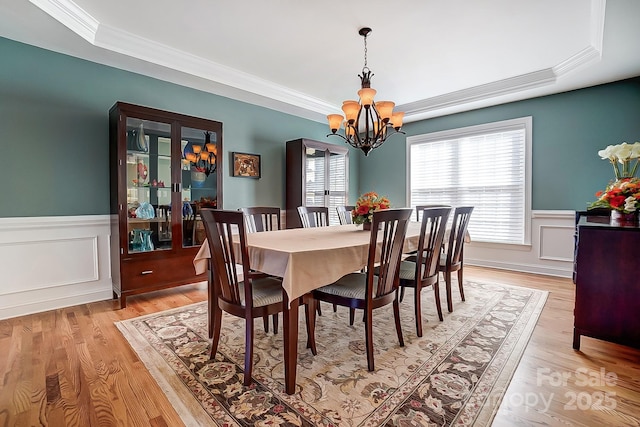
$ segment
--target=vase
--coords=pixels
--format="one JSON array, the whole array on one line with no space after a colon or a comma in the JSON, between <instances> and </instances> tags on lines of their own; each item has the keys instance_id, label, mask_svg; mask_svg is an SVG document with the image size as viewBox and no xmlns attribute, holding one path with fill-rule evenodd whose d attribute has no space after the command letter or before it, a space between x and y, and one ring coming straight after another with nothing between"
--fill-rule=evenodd
<instances>
[{"instance_id":1,"label":"vase","mask_svg":"<svg viewBox=\"0 0 640 427\"><path fill-rule=\"evenodd\" d=\"M206 172L192 171L191 172L191 179L192 187L197 188L202 188L204 185L205 181L207 177L205 173Z\"/></svg>"},{"instance_id":2,"label":"vase","mask_svg":"<svg viewBox=\"0 0 640 427\"><path fill-rule=\"evenodd\" d=\"M136 138L136 144L138 149L143 152L148 152L149 148L147 140L144 131L143 123L140 123L137 133Z\"/></svg>"},{"instance_id":3,"label":"vase","mask_svg":"<svg viewBox=\"0 0 640 427\"><path fill-rule=\"evenodd\" d=\"M133 238L131 242L131 250L135 252L139 252L154 251L154 245L151 238L152 230L146 229L133 229Z\"/></svg>"},{"instance_id":4,"label":"vase","mask_svg":"<svg viewBox=\"0 0 640 427\"><path fill-rule=\"evenodd\" d=\"M132 232L131 250L137 252L141 251L143 242L142 239L142 234L140 229L134 229Z\"/></svg>"},{"instance_id":5,"label":"vase","mask_svg":"<svg viewBox=\"0 0 640 427\"><path fill-rule=\"evenodd\" d=\"M192 217L194 213L193 210L193 209L189 201L184 201L186 202L183 202L182 210L182 214L183 218L188 218Z\"/></svg>"},{"instance_id":6,"label":"vase","mask_svg":"<svg viewBox=\"0 0 640 427\"><path fill-rule=\"evenodd\" d=\"M617 210L612 210L610 220L611 225L620 226L638 226L639 220L639 215L638 211L627 213L622 212Z\"/></svg>"},{"instance_id":7,"label":"vase","mask_svg":"<svg viewBox=\"0 0 640 427\"><path fill-rule=\"evenodd\" d=\"M141 252L142 251L152 251L154 250L154 246L151 238L152 230L148 230L144 229L146 230L141 230L142 238Z\"/></svg>"}]
</instances>

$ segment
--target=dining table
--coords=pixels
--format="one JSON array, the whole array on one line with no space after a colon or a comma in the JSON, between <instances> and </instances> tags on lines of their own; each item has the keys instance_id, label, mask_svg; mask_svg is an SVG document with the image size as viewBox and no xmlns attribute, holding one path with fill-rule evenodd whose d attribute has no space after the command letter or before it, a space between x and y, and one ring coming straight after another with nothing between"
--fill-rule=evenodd
<instances>
[{"instance_id":1,"label":"dining table","mask_svg":"<svg viewBox=\"0 0 640 427\"><path fill-rule=\"evenodd\" d=\"M362 226L351 224L310 228L297 228L246 234L246 243L251 269L282 278L283 298L283 330L284 354L285 392L289 394L295 393L297 359L299 308L301 297L320 287L333 283L345 275L362 269L367 265L370 239L370 231L363 230ZM409 222L403 249L404 253L412 252L417 250L421 226L419 222ZM197 274L202 274L207 271L210 255L208 243L205 239L193 262ZM382 241L382 233L378 233L378 242Z\"/></svg>"}]
</instances>

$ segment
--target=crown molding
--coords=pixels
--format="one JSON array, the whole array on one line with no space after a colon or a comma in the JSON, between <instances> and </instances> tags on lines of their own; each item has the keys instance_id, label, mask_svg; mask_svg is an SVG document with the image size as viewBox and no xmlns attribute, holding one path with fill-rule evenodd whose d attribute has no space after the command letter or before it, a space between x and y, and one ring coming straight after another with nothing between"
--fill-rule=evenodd
<instances>
[{"instance_id":1,"label":"crown molding","mask_svg":"<svg viewBox=\"0 0 640 427\"><path fill-rule=\"evenodd\" d=\"M404 111L406 116L410 116L445 108L477 101L521 91L534 88L553 83L556 81L556 75L550 68L493 82L464 89L418 101L397 106L398 110Z\"/></svg>"},{"instance_id":2,"label":"crown molding","mask_svg":"<svg viewBox=\"0 0 640 427\"><path fill-rule=\"evenodd\" d=\"M602 56L601 52L591 45L557 65L553 67L553 72L557 77L561 77L583 66L600 61Z\"/></svg>"},{"instance_id":3,"label":"crown molding","mask_svg":"<svg viewBox=\"0 0 640 427\"><path fill-rule=\"evenodd\" d=\"M411 121L411 117L438 110L490 99L500 96L507 95L555 83L557 79L584 66L600 61L602 57L602 47L604 35L606 0L591 0L590 45L553 67L457 91L397 106L398 110L405 111L406 121Z\"/></svg>"},{"instance_id":4,"label":"crown molding","mask_svg":"<svg viewBox=\"0 0 640 427\"><path fill-rule=\"evenodd\" d=\"M66 0L28 0L33 4L51 16L77 34L89 42L93 44L95 39L95 35L98 29L99 22L72 1Z\"/></svg>"},{"instance_id":5,"label":"crown molding","mask_svg":"<svg viewBox=\"0 0 640 427\"><path fill-rule=\"evenodd\" d=\"M95 46L155 64L203 79L211 84L209 92L219 93L221 86L228 97L253 102L259 105L296 115L295 111L305 110L310 114L300 114L320 118L335 111L339 107L287 87L179 50L113 27L102 24L71 0L28 0L33 4ZM606 0L591 0L590 45L553 67L476 86L397 106L398 110L405 111L405 121L415 120L426 113L499 97L553 84L562 76L601 59L605 20ZM236 96L224 87L240 90L248 95Z\"/></svg>"},{"instance_id":6,"label":"crown molding","mask_svg":"<svg viewBox=\"0 0 640 427\"><path fill-rule=\"evenodd\" d=\"M271 99L314 111L325 111L329 113L335 109L333 105L288 88L244 72L210 61L203 58L153 41L116 28L100 24L95 39L95 46L103 48L133 57L221 84L259 95Z\"/></svg>"}]
</instances>

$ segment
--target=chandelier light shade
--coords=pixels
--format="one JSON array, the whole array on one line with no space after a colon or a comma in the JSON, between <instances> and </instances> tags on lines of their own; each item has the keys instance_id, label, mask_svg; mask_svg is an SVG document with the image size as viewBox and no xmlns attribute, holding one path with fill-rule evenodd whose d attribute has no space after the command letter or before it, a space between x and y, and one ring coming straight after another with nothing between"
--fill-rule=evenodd
<instances>
[{"instance_id":1,"label":"chandelier light shade","mask_svg":"<svg viewBox=\"0 0 640 427\"><path fill-rule=\"evenodd\" d=\"M390 101L373 101L377 91L370 87L372 72L367 66L367 36L372 32L371 28L366 27L359 29L359 33L364 39L364 65L360 76L361 82L361 88L358 92L359 101L353 100L344 100L342 108L344 115L332 114L327 116L328 121L331 132L328 136L334 135L342 138L353 147L361 149L366 156L374 149L382 145L390 135L397 133L404 133L401 130L404 114L403 112L394 112L395 103ZM342 127L343 133L337 133Z\"/></svg>"},{"instance_id":2,"label":"chandelier light shade","mask_svg":"<svg viewBox=\"0 0 640 427\"><path fill-rule=\"evenodd\" d=\"M192 152L185 153L183 161L191 165L193 169L199 172L204 172L208 176L217 170L217 145L211 142L211 136L210 132L205 132L205 140L203 145L199 145L193 144L192 148Z\"/></svg>"}]
</instances>

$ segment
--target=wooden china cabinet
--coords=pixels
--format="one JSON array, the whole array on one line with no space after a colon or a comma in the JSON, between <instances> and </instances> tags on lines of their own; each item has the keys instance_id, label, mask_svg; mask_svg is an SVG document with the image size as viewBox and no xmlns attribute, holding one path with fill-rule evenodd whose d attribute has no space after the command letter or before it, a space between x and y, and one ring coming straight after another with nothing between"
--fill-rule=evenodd
<instances>
[{"instance_id":1,"label":"wooden china cabinet","mask_svg":"<svg viewBox=\"0 0 640 427\"><path fill-rule=\"evenodd\" d=\"M119 102L111 108L109 116L110 154L111 266L114 298L119 298L121 308L126 307L126 298L132 295L205 280L205 275L196 276L192 261L204 237L198 211L201 206L222 207L222 161L222 123L215 121Z\"/></svg>"}]
</instances>

